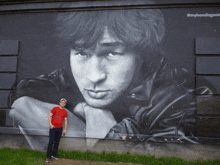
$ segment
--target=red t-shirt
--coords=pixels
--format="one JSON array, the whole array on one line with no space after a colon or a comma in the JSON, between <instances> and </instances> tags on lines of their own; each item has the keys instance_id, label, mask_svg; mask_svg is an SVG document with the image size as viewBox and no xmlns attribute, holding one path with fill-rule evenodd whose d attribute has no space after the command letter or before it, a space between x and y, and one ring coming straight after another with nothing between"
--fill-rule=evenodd
<instances>
[{"instance_id":1,"label":"red t-shirt","mask_svg":"<svg viewBox=\"0 0 220 165\"><path fill-rule=\"evenodd\" d=\"M67 117L67 111L65 109L61 109L58 107L54 107L51 111L52 115L53 113L52 118L52 125L56 128L64 127L63 126L63 118L66 117Z\"/></svg>"}]
</instances>

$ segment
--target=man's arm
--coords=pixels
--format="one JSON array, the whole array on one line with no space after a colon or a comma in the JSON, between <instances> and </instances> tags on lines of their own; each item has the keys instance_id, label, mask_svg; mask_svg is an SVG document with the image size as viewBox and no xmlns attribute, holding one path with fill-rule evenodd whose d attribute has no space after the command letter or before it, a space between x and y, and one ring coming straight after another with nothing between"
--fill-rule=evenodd
<instances>
[{"instance_id":1,"label":"man's arm","mask_svg":"<svg viewBox=\"0 0 220 165\"><path fill-rule=\"evenodd\" d=\"M51 130L53 127L54 129L54 127L51 122L51 118L53 114L51 112L48 117L49 122Z\"/></svg>"},{"instance_id":2,"label":"man's arm","mask_svg":"<svg viewBox=\"0 0 220 165\"><path fill-rule=\"evenodd\" d=\"M64 129L63 134L66 134L67 128L67 117L64 118L65 122L65 131Z\"/></svg>"}]
</instances>

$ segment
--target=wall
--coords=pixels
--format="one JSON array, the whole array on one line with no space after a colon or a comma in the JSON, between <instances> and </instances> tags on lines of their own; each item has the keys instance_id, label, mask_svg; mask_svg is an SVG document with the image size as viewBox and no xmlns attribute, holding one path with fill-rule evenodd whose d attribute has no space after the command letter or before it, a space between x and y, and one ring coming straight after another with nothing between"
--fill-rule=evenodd
<instances>
[{"instance_id":1,"label":"wall","mask_svg":"<svg viewBox=\"0 0 220 165\"><path fill-rule=\"evenodd\" d=\"M0 89L1 126L0 130L2 138L11 135L18 139L23 138L22 145L34 149L45 150L47 146L49 131L48 115L53 107L58 105L61 98L66 98L68 102L66 109L68 113L68 126L66 136L61 143L64 149L88 149L98 151L106 148L108 142L113 146L121 146L115 143L123 143L125 152L128 148L135 148L134 152L141 150L142 154L148 151L153 154L152 146L158 150L158 155L161 146L163 152L167 152L166 145L175 146L178 150L187 151L189 155L192 147L199 148L198 144L203 144L202 146L219 144L219 84L219 47L220 43L219 20L219 3L206 3L202 1L187 4L183 2L169 1L163 2L157 1L153 4L146 1L127 2L93 1L82 2L17 4L1 5L0 26ZM76 144L77 139L81 139L79 148L71 148L69 144ZM197 148L198 154L197 159L202 157ZM175 155L174 148L170 155ZM215 150L217 156L219 151ZM214 153L212 159L216 158Z\"/></svg>"}]
</instances>

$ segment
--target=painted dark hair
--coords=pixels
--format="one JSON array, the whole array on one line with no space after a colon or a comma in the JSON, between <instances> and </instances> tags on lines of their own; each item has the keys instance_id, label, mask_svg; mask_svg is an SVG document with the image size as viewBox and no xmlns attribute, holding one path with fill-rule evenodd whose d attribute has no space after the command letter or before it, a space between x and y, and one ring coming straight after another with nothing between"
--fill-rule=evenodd
<instances>
[{"instance_id":1,"label":"painted dark hair","mask_svg":"<svg viewBox=\"0 0 220 165\"><path fill-rule=\"evenodd\" d=\"M98 40L102 37L103 33L105 27L107 27L109 32L112 36L117 38L125 43L125 45L141 55L144 61L149 61L149 60L149 55L153 54L154 58L150 58L155 60L155 51L160 53L160 44L163 38L165 33L164 20L163 15L159 9L126 9L116 10L111 10L89 11L67 12L62 13L58 14L57 18L58 32L59 37L63 39L65 43L66 43L72 47L76 47L87 48L97 43ZM152 4L152 1L142 1L146 4ZM127 1L122 1L120 5L124 5L128 3Z\"/></svg>"},{"instance_id":2,"label":"painted dark hair","mask_svg":"<svg viewBox=\"0 0 220 165\"><path fill-rule=\"evenodd\" d=\"M153 48L160 43L164 36L165 29L164 26L164 21L162 13L157 9L124 9L122 10L110 10L92 11L88 11L70 12L60 13L57 18L58 28L59 32L58 34L59 36L75 46L88 47L95 43L99 40L103 33L105 27L107 26L110 34L124 42L128 46L133 48L137 47L143 49L149 48Z\"/></svg>"}]
</instances>

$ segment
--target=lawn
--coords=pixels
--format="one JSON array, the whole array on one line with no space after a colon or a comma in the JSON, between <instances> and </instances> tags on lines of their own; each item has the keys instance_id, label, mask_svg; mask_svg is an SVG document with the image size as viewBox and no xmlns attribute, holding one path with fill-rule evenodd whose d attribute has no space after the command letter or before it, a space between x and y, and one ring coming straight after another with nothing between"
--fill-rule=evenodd
<instances>
[{"instance_id":1,"label":"lawn","mask_svg":"<svg viewBox=\"0 0 220 165\"><path fill-rule=\"evenodd\" d=\"M157 158L153 156L147 155L126 154L108 153L103 152L100 154L88 151L84 152L76 151L70 151L72 152L64 151L59 149L58 154L60 158L64 158L78 160L98 161L105 162L109 162L118 163L120 162L137 164L158 165L220 165L220 160L208 161L204 162L199 160L189 162L179 158L173 157L165 157ZM44 152L37 151L31 150L24 148L19 149L19 150L7 148L1 148L0 151L0 165L27 165L36 164L37 161L39 165L40 164L45 164L46 155L46 151Z\"/></svg>"}]
</instances>

